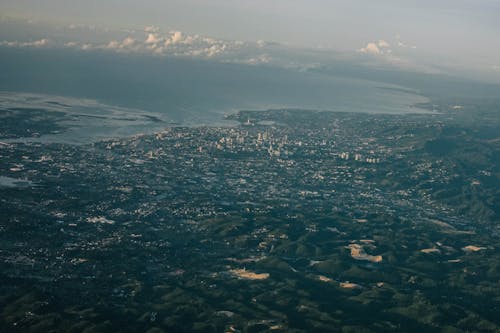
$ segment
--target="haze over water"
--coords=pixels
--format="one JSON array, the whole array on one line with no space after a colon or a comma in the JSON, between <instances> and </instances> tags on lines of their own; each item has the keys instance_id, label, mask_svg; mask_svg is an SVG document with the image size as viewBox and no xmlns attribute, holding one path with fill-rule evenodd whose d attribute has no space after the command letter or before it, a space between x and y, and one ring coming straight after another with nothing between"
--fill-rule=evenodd
<instances>
[{"instance_id":1,"label":"haze over water","mask_svg":"<svg viewBox=\"0 0 500 333\"><path fill-rule=\"evenodd\" d=\"M199 60L163 59L140 57L130 58L104 54L89 54L84 57L71 53L60 56L48 54L33 61L32 56L24 54L14 57L5 52L0 66L7 80L0 81L0 90L15 92L19 91L57 96L66 96L96 100L103 104L140 110L154 113L167 124L187 125L220 124L223 119L223 115L241 110L258 110L276 108L294 108L348 112L381 113L397 114L427 112L414 106L420 103L427 103L428 99L409 90L393 85L372 81L271 67L220 63ZM94 73L91 80L87 75L88 69ZM65 73L61 75L45 75L52 73ZM22 97L23 103L31 102Z\"/></svg>"}]
</instances>

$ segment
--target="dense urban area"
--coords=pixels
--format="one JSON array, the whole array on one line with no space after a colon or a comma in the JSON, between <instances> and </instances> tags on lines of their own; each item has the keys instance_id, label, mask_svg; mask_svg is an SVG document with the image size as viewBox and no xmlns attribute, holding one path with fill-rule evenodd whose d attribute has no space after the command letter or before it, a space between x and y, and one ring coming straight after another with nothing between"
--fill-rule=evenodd
<instances>
[{"instance_id":1,"label":"dense urban area","mask_svg":"<svg viewBox=\"0 0 500 333\"><path fill-rule=\"evenodd\" d=\"M218 332L500 332L500 127L499 104L478 105L472 103L421 105L428 113L396 115L345 113L298 110L241 111L226 117L234 126L170 126L153 134L107 139L85 144L50 143L37 140L52 135L63 135L67 129L61 121L62 113L16 108L0 110L0 331L5 332Z\"/></svg>"}]
</instances>

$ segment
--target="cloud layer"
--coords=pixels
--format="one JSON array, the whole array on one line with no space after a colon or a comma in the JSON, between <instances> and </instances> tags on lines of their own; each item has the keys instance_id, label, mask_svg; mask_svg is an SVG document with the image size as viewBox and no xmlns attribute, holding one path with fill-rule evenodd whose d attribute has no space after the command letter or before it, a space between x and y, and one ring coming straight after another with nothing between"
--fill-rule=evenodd
<instances>
[{"instance_id":1,"label":"cloud layer","mask_svg":"<svg viewBox=\"0 0 500 333\"><path fill-rule=\"evenodd\" d=\"M227 51L236 50L241 46L238 42L225 41L204 37L197 35L189 35L185 34L180 31L172 31L164 33L154 26L149 26L144 29L142 36L128 36L120 40L113 40L107 43L88 43L84 44L74 43L66 43L65 46L79 48L83 50L109 50L117 52L132 53L139 53L161 55L194 56L197 57L214 57L222 54Z\"/></svg>"},{"instance_id":2,"label":"cloud layer","mask_svg":"<svg viewBox=\"0 0 500 333\"><path fill-rule=\"evenodd\" d=\"M0 41L0 46L5 46L10 47L21 48L34 47L38 48L50 46L52 42L48 39L44 38L39 40L25 42L13 41Z\"/></svg>"},{"instance_id":3,"label":"cloud layer","mask_svg":"<svg viewBox=\"0 0 500 333\"><path fill-rule=\"evenodd\" d=\"M373 42L369 42L365 47L361 48L357 51L368 54L377 55L391 54L392 53L391 46L387 41L383 40L378 40L380 41Z\"/></svg>"},{"instance_id":4,"label":"cloud layer","mask_svg":"<svg viewBox=\"0 0 500 333\"><path fill-rule=\"evenodd\" d=\"M166 32L155 26L147 26L139 30L122 29L114 30L104 27L79 24L73 24L60 27L45 30L39 29L32 34L38 37L28 41L0 41L0 47L23 48L45 48L78 50L84 52L91 52L96 51L146 55L160 57L188 57L215 60L221 62L254 65L266 64L305 71L330 64L353 60L357 61L366 66L377 66L384 65L409 68L419 71L423 70L412 59L414 47L409 46L401 41L399 35L393 40L380 39L366 43L364 47L356 50L361 58L354 53L340 53L330 49L303 49L260 40L253 42L245 42L212 38L195 34L189 34L175 30ZM40 36L41 31L47 32ZM499 71L495 67L493 72Z\"/></svg>"},{"instance_id":5,"label":"cloud layer","mask_svg":"<svg viewBox=\"0 0 500 333\"><path fill-rule=\"evenodd\" d=\"M222 61L243 63L254 65L271 62L271 57L266 52L267 42L259 41L253 43L247 42L222 40L203 36L186 34L180 31L163 32L155 26L147 26L141 31L123 30L107 41L101 38L99 42L93 41L89 42L81 38L58 40L46 38L34 41L0 41L0 46L6 47L29 48L37 48L48 47L74 49L85 51L105 51L121 53L147 54L158 56L181 56L203 58L215 58ZM67 27L68 31L83 30L94 32L99 29L95 27L89 28L83 25L72 24Z\"/></svg>"}]
</instances>

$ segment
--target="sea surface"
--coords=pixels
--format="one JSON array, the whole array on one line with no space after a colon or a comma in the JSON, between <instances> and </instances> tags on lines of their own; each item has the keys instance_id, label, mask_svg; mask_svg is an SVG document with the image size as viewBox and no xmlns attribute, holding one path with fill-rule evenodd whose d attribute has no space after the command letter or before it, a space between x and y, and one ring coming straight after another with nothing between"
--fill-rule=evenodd
<instances>
[{"instance_id":1,"label":"sea surface","mask_svg":"<svg viewBox=\"0 0 500 333\"><path fill-rule=\"evenodd\" d=\"M64 113L64 119L59 119L71 130L43 136L44 140L83 142L107 137L126 136L154 131L169 126L234 125L224 120L224 116L242 110L262 110L287 108L341 112L400 114L430 112L417 106L421 103L429 103L428 99L417 91L403 87L379 82L269 66L254 66L214 62L191 59L116 56L108 54L91 53L84 55L59 50L55 52L47 51L34 54L23 52L12 54L7 51L0 55L2 75L0 82L0 109L19 108L43 109Z\"/></svg>"}]
</instances>

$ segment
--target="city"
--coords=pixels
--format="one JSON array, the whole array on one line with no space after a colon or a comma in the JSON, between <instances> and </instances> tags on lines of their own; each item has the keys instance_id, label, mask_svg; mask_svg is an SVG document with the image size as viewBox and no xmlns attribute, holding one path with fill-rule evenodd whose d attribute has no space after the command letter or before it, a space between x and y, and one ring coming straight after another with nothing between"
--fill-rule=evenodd
<instances>
[{"instance_id":1,"label":"city","mask_svg":"<svg viewBox=\"0 0 500 333\"><path fill-rule=\"evenodd\" d=\"M10 331L40 330L56 326L66 331L117 329L124 331L161 332L165 327L179 331L288 331L329 330L337 326L342 332L419 330L433 332L436 324L467 330L480 324L484 331L494 331L499 297L498 235L498 178L498 141L476 137L477 129L461 126L461 114L450 105L435 113L407 115L374 115L297 110L241 111L226 117L233 126L168 127L155 133L103 140L84 145L36 142L47 133L55 134L50 122L29 141L16 141L21 135L5 135L0 147L2 238L1 262L3 315ZM456 140L466 140L478 157L471 161L482 165L471 170L451 152L445 155L435 152L433 143L446 137L451 148ZM475 125L486 128L497 126L486 121ZM54 307L65 309L54 313Z\"/></svg>"}]
</instances>

